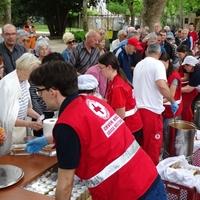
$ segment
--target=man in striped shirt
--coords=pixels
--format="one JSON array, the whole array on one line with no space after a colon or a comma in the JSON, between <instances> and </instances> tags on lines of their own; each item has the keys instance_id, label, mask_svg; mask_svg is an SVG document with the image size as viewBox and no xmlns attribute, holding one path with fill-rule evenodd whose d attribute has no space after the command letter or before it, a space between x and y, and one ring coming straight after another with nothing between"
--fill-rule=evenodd
<instances>
[{"instance_id":1,"label":"man in striped shirt","mask_svg":"<svg viewBox=\"0 0 200 200\"><path fill-rule=\"evenodd\" d=\"M98 59L100 55L100 52L98 48L97 49L97 44L98 44L101 37L98 32L97 32L93 30L88 31L85 36L85 41L79 43L73 51L71 57L69 61L77 70L78 73L83 74L87 71L88 68L98 63Z\"/></svg>"}]
</instances>

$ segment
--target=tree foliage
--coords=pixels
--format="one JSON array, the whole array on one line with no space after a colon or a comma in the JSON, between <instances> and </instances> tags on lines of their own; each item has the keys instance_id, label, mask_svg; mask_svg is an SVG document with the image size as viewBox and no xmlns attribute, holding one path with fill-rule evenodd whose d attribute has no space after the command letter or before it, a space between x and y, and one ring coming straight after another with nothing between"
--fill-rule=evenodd
<instances>
[{"instance_id":1,"label":"tree foliage","mask_svg":"<svg viewBox=\"0 0 200 200\"><path fill-rule=\"evenodd\" d=\"M126 14L124 15L128 14L128 7L126 3L125 2L113 1L109 1L108 5L107 3L107 8L111 13L118 14Z\"/></svg>"},{"instance_id":2,"label":"tree foliage","mask_svg":"<svg viewBox=\"0 0 200 200\"><path fill-rule=\"evenodd\" d=\"M80 12L82 13L83 9L83 0L45 0L41 1L37 0L13 0L12 3L12 20L14 24L18 25L23 25L27 18L31 16L39 17L43 17L48 26L51 36L61 36L64 32L65 28L67 25L67 17L69 13ZM109 11L113 13L118 14L128 15L133 17L137 16L140 17L142 16L144 24L151 24L152 26L152 21L159 20L159 22L162 15L165 23L167 18L174 18L175 21L180 14L180 10L186 15L192 12L200 12L199 0L157 0L107 0L107 7ZM0 0L0 18L2 19L3 16L5 16L5 10L6 6L10 0ZM91 5L95 6L98 0L86 0L88 7ZM164 10L164 16L163 13L164 1L168 2ZM182 7L180 8L180 2L182 2ZM156 7L154 8L152 12L152 7Z\"/></svg>"},{"instance_id":3,"label":"tree foliage","mask_svg":"<svg viewBox=\"0 0 200 200\"><path fill-rule=\"evenodd\" d=\"M14 0L16 1L12 1L12 13L14 23L19 25L24 23L24 22L28 17L33 16L40 17L44 17L46 23L47 23L51 36L62 36L64 32L67 25L67 18L68 14L70 11L75 12L81 12L82 10L82 5L83 1L81 0L41 0ZM94 6L97 2L97 0L88 0L88 5L92 5Z\"/></svg>"},{"instance_id":4,"label":"tree foliage","mask_svg":"<svg viewBox=\"0 0 200 200\"><path fill-rule=\"evenodd\" d=\"M9 11L10 7L10 0L1 0L0 3L0 22L1 22L5 23L10 22L10 9Z\"/></svg>"},{"instance_id":5,"label":"tree foliage","mask_svg":"<svg viewBox=\"0 0 200 200\"><path fill-rule=\"evenodd\" d=\"M1 16L3 12L6 7L6 5L7 5L9 1L7 0L1 0L0 3L0 14Z\"/></svg>"},{"instance_id":6,"label":"tree foliage","mask_svg":"<svg viewBox=\"0 0 200 200\"><path fill-rule=\"evenodd\" d=\"M143 7L142 2L141 0L123 0L125 1L119 0L112 0L114 1L109 1L107 5L107 9L111 12L117 14L119 14L130 15L130 11L128 7L128 5L132 4L133 9L135 14L135 16L140 16L141 12Z\"/></svg>"},{"instance_id":7,"label":"tree foliage","mask_svg":"<svg viewBox=\"0 0 200 200\"><path fill-rule=\"evenodd\" d=\"M30 1L24 0L15 0L12 5L13 11L13 16L14 22L15 20L17 24L19 23L19 19L14 16L20 16L21 22L22 20L24 21L27 17L31 16L35 16L44 17L45 20L48 26L51 36L62 36L65 30L65 28L67 24L67 15L71 10L76 11L81 10L82 5L82 1L80 0L55 0L57 1L51 0L42 0L44 1L36 0L28 0Z\"/></svg>"},{"instance_id":8,"label":"tree foliage","mask_svg":"<svg viewBox=\"0 0 200 200\"><path fill-rule=\"evenodd\" d=\"M187 15L191 13L197 13L199 9L200 12L200 6L198 1L196 0L168 0L166 4L166 6L164 10L164 15L163 13L162 20L163 24L167 24L169 20L170 25L171 24L177 25L176 24L178 23L181 27L181 16L182 18L181 14L186 16Z\"/></svg>"}]
</instances>

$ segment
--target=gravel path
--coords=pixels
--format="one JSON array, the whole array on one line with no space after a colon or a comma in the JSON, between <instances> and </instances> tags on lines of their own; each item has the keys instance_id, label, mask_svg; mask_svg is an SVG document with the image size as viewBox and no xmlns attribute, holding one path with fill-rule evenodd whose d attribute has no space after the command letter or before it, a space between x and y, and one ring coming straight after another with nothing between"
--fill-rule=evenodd
<instances>
[{"instance_id":1,"label":"gravel path","mask_svg":"<svg viewBox=\"0 0 200 200\"><path fill-rule=\"evenodd\" d=\"M52 52L60 52L61 53L66 47L66 46L63 42L62 40L50 40L49 42L51 49Z\"/></svg>"}]
</instances>

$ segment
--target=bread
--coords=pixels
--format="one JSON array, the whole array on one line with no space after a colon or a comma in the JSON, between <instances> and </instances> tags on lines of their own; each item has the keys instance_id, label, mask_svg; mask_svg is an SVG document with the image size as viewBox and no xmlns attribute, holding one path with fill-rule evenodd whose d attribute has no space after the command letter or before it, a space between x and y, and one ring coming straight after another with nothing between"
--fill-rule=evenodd
<instances>
[{"instance_id":1,"label":"bread","mask_svg":"<svg viewBox=\"0 0 200 200\"><path fill-rule=\"evenodd\" d=\"M0 144L3 144L5 139L5 131L1 126L0 128Z\"/></svg>"}]
</instances>

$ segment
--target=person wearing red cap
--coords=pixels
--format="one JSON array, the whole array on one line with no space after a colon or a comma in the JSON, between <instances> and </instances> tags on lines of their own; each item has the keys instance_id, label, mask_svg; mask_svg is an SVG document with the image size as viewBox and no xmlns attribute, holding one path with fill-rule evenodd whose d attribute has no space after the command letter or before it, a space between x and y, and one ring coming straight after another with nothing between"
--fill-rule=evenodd
<instances>
[{"instance_id":1,"label":"person wearing red cap","mask_svg":"<svg viewBox=\"0 0 200 200\"><path fill-rule=\"evenodd\" d=\"M123 71L130 82L132 81L132 70L131 59L131 55L138 50L142 50L142 46L141 46L139 41L136 38L132 37L130 38L129 38L126 45L118 48L115 54L118 59L118 60Z\"/></svg>"}]
</instances>

